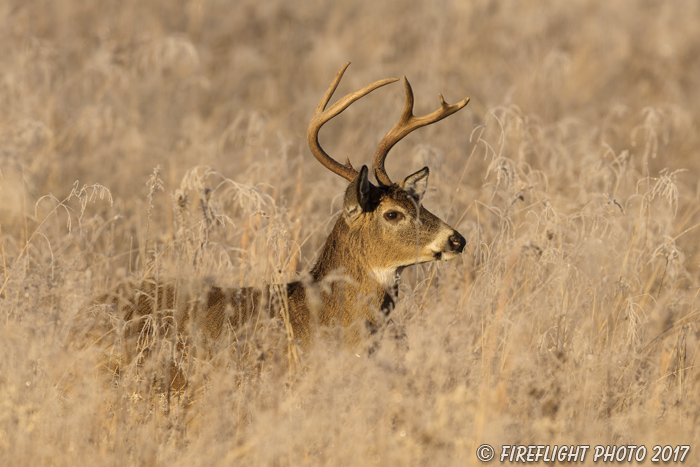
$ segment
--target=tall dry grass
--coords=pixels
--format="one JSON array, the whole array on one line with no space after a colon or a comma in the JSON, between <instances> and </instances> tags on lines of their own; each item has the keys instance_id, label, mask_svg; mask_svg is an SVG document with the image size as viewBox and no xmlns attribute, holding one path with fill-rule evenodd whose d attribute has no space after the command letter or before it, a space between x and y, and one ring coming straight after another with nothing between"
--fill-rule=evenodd
<instances>
[{"instance_id":1,"label":"tall dry grass","mask_svg":"<svg viewBox=\"0 0 700 467\"><path fill-rule=\"evenodd\" d=\"M697 2L386 2L128 1L6 1L0 7L0 249L3 258L0 303L0 460L3 465L253 465L475 465L478 444L690 444L692 465L700 447L698 350L699 118L700 41ZM306 123L335 72L345 60L353 61L339 92L355 89L377 79L406 74L413 84L420 114L435 108L439 91L451 102L471 96L467 110L409 137L394 150L386 170L396 178L429 164L431 177L427 206L468 237L468 249L458 262L407 269L393 320L407 329L409 351L387 344L372 358L359 357L328 342L319 344L290 368L284 353L273 352L277 336L263 332L228 337L207 354L178 355L172 342L160 342L146 365L124 362L118 378L99 370L107 348L100 343L77 348L68 345L70 334L90 323L79 311L89 299L127 278L149 275L193 287L208 283L233 286L285 281L310 268L340 207L345 183L315 163L304 143ZM323 130L322 139L331 154L363 164L404 105L398 84L363 99ZM157 385L162 363L183 367L191 379L186 391L177 395Z\"/></svg>"}]
</instances>

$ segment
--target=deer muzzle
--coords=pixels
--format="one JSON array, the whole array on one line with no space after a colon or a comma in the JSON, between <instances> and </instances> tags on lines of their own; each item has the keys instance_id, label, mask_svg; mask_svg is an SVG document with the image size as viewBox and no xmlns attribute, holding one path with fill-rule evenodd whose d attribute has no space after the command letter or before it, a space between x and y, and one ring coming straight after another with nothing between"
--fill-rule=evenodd
<instances>
[{"instance_id":1,"label":"deer muzzle","mask_svg":"<svg viewBox=\"0 0 700 467\"><path fill-rule=\"evenodd\" d=\"M448 246L451 251L458 253L462 253L466 244L466 240L461 234L456 231L455 230L448 240Z\"/></svg>"},{"instance_id":2,"label":"deer muzzle","mask_svg":"<svg viewBox=\"0 0 700 467\"><path fill-rule=\"evenodd\" d=\"M453 230L447 238L443 237L443 240L438 241L439 248L433 250L433 256L432 260L437 261L448 261L454 259L457 255L462 253L466 245L466 241L464 237L456 231Z\"/></svg>"}]
</instances>

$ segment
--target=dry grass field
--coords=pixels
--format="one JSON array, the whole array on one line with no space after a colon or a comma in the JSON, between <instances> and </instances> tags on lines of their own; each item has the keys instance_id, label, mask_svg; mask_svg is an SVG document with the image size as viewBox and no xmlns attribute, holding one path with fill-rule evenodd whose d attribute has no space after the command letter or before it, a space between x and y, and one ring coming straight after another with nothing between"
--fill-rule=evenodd
<instances>
[{"instance_id":1,"label":"dry grass field","mask_svg":"<svg viewBox=\"0 0 700 467\"><path fill-rule=\"evenodd\" d=\"M480 444L503 445L646 445L649 466L653 445L691 445L685 465L700 463L700 299L700 92L700 4L694 1L438 2L196 0L11 0L0 4L0 465L479 465L475 451ZM337 69L347 60L353 61L338 91L342 95L381 78L408 76L413 86L419 115L438 108L438 91L451 103L471 96L470 104L456 115L406 137L387 158L387 171L397 180L427 165L432 169L426 206L468 238L464 254L454 262L411 267L404 273L393 321L406 329L409 348L388 339L372 357L350 351L330 339L291 359L284 337L270 329L232 331L202 352L179 352L171 341L154 339L141 365L120 355L118 319L104 336L88 333L101 311L84 312L85 303L126 279L148 276L180 283L182 287L261 285L289 281L311 268L340 209L346 182L317 164L307 148L305 127ZM398 83L375 91L328 124L321 134L323 146L336 158L364 165L403 107L403 87ZM163 384L163 367L175 364L188 376L184 391L168 391ZM119 375L110 372L106 359L120 363ZM94 340L76 346L75 335Z\"/></svg>"}]
</instances>

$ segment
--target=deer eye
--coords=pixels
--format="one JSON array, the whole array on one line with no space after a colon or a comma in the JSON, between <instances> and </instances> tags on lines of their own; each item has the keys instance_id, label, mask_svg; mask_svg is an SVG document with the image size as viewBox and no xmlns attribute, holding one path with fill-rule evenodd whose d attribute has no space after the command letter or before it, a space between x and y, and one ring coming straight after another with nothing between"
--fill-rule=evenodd
<instances>
[{"instance_id":1,"label":"deer eye","mask_svg":"<svg viewBox=\"0 0 700 467\"><path fill-rule=\"evenodd\" d=\"M395 211L389 211L384 214L384 218L388 221L392 222L396 222L401 220L405 217L401 212Z\"/></svg>"}]
</instances>

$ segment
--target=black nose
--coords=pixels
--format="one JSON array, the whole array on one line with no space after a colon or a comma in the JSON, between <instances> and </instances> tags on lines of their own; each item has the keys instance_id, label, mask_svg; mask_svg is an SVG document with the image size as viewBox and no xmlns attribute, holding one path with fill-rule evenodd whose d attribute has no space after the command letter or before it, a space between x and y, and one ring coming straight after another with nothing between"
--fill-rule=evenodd
<instances>
[{"instance_id":1,"label":"black nose","mask_svg":"<svg viewBox=\"0 0 700 467\"><path fill-rule=\"evenodd\" d=\"M459 253L462 253L466 244L466 240L462 235L455 231L448 239L451 250L455 251Z\"/></svg>"}]
</instances>

